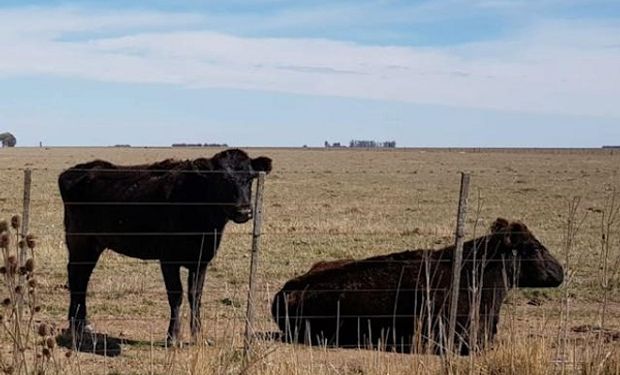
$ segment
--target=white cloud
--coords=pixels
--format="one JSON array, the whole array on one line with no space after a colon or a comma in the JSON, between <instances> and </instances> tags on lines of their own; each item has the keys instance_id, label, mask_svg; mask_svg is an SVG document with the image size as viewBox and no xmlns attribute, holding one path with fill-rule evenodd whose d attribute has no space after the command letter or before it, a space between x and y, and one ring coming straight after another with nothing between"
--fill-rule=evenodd
<instances>
[{"instance_id":1,"label":"white cloud","mask_svg":"<svg viewBox=\"0 0 620 375\"><path fill-rule=\"evenodd\" d=\"M620 95L620 26L579 22L545 22L518 35L492 42L466 44L455 47L419 47L373 46L319 39L283 38L247 38L197 29L204 21L201 17L188 14L167 14L152 12L89 13L75 9L61 8L53 9L32 8L0 12L0 77L15 76L48 75L131 83L164 83L194 87L221 87L377 99L467 107L532 112L620 117L617 99Z\"/></svg>"}]
</instances>

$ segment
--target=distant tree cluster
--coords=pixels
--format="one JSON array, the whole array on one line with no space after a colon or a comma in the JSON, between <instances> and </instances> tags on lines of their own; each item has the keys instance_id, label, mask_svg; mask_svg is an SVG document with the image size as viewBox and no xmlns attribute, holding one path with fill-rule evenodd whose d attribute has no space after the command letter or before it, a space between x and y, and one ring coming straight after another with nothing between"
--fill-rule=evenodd
<instances>
[{"instance_id":1,"label":"distant tree cluster","mask_svg":"<svg viewBox=\"0 0 620 375\"><path fill-rule=\"evenodd\" d=\"M379 142L371 140L351 140L350 143L350 147L353 148L395 148L396 146L396 141L391 141Z\"/></svg>"},{"instance_id":2,"label":"distant tree cluster","mask_svg":"<svg viewBox=\"0 0 620 375\"><path fill-rule=\"evenodd\" d=\"M334 148L347 147L338 142L334 142L336 143L331 144L327 141L326 140L324 144L325 148Z\"/></svg>"},{"instance_id":3,"label":"distant tree cluster","mask_svg":"<svg viewBox=\"0 0 620 375\"><path fill-rule=\"evenodd\" d=\"M370 140L351 140L349 144L349 148L396 148L396 141L389 141L381 142ZM324 145L325 148L338 148L347 147L344 145L339 142L335 142L332 144L325 140Z\"/></svg>"},{"instance_id":4,"label":"distant tree cluster","mask_svg":"<svg viewBox=\"0 0 620 375\"><path fill-rule=\"evenodd\" d=\"M129 148L132 146L129 144L117 144L115 145L114 146L114 147L119 148Z\"/></svg>"},{"instance_id":5,"label":"distant tree cluster","mask_svg":"<svg viewBox=\"0 0 620 375\"><path fill-rule=\"evenodd\" d=\"M197 143L176 143L172 144L172 147L227 147L229 146L225 143L221 144L217 143L203 143L205 144Z\"/></svg>"},{"instance_id":6,"label":"distant tree cluster","mask_svg":"<svg viewBox=\"0 0 620 375\"><path fill-rule=\"evenodd\" d=\"M620 149L620 145L605 145L601 147L604 149Z\"/></svg>"},{"instance_id":7,"label":"distant tree cluster","mask_svg":"<svg viewBox=\"0 0 620 375\"><path fill-rule=\"evenodd\" d=\"M17 142L16 137L12 134L8 132L4 132L6 133L0 133L0 140L2 143L2 147L15 147L15 146Z\"/></svg>"}]
</instances>

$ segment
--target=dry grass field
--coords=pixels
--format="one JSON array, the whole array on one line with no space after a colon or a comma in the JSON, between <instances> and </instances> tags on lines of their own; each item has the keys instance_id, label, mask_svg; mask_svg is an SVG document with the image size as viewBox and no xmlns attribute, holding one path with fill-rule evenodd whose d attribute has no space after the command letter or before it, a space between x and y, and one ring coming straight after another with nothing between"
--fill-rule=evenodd
<instances>
[{"instance_id":1,"label":"dry grass field","mask_svg":"<svg viewBox=\"0 0 620 375\"><path fill-rule=\"evenodd\" d=\"M305 149L247 149L251 156L271 156L275 170L266 178L258 287L259 295L257 331L275 331L269 312L271 297L287 279L306 271L315 261L367 256L417 248L438 248L453 242L460 176L459 171L471 171L472 181L466 237L483 234L496 217L522 220L564 265L568 262L569 280L561 288L550 290L516 290L503 308L500 333L494 349L475 357L454 359L448 370L453 373L620 373L620 283L617 268L620 257L620 217L606 229L602 217L610 212L612 195L620 191L620 152L597 150L341 150ZM98 331L126 340L121 356L110 358L79 352L67 357L64 347L54 350L50 373L185 374L380 374L435 373L445 371L437 357L306 347L258 340L253 361L242 362L243 334L251 240L251 224L237 225L230 223L219 253L209 268L203 301L204 337L213 343L166 350L163 345L169 310L158 264L123 257L110 252L104 253L91 280L88 297L90 318ZM36 259L42 310L38 317L63 329L68 301L62 206L56 181L60 171L79 162L98 158L126 164L143 163L172 157L182 159L213 155L216 149L66 148L18 148L0 150L0 218L8 219L22 210L23 168L33 168L31 232L37 236ZM0 333L3 361L10 357L10 341L5 332ZM574 236L567 236L567 226L572 217L582 225ZM601 230L610 229L606 239L610 252L605 256ZM576 197L580 199L574 215L570 215L569 207ZM184 333L188 337L187 307L184 303ZM573 240L572 248L566 252L569 237Z\"/></svg>"}]
</instances>

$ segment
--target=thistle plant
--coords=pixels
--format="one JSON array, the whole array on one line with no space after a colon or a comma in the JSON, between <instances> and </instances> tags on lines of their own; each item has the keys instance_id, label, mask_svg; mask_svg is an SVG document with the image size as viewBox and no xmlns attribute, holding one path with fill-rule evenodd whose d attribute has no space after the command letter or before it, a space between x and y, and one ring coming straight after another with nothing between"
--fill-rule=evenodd
<instances>
[{"instance_id":1,"label":"thistle plant","mask_svg":"<svg viewBox=\"0 0 620 375\"><path fill-rule=\"evenodd\" d=\"M53 361L53 353L56 345L54 328L48 324L42 323L37 324L36 316L41 309L37 299L37 281L35 269L35 256L36 240L33 235L20 232L21 218L16 215L11 218L10 224L4 220L0 221L0 250L3 262L0 268L0 276L2 283L0 290L0 334L8 338L8 342L12 347L12 355L4 357L0 350L0 373L11 374L45 374ZM21 265L20 258L25 260Z\"/></svg>"}]
</instances>

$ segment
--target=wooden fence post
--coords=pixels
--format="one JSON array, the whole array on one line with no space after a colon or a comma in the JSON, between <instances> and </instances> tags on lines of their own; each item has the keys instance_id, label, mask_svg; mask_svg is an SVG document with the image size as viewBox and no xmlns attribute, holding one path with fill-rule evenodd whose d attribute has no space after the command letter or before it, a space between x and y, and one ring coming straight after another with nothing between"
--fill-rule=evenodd
<instances>
[{"instance_id":1,"label":"wooden fence post","mask_svg":"<svg viewBox=\"0 0 620 375\"><path fill-rule=\"evenodd\" d=\"M452 281L451 290L450 311L447 342L448 353L453 355L457 312L460 284L461 266L463 254L464 234L464 229L467 212L469 190L470 176L468 173L461 173L461 182L456 231L456 239L455 250L452 265Z\"/></svg>"},{"instance_id":2,"label":"wooden fence post","mask_svg":"<svg viewBox=\"0 0 620 375\"><path fill-rule=\"evenodd\" d=\"M262 223L263 197L265 172L259 172L257 183L257 189L254 209L252 241L250 274L249 277L249 284L247 300L244 351L244 358L247 362L251 353L252 341L253 341L254 321L255 309L254 311L255 291L255 287L256 274L258 266L258 255L260 244L260 239Z\"/></svg>"},{"instance_id":3,"label":"wooden fence post","mask_svg":"<svg viewBox=\"0 0 620 375\"><path fill-rule=\"evenodd\" d=\"M32 171L29 169L25 169L24 172L23 207L22 220L20 230L23 239L25 240L25 236L29 234L29 221L30 211L31 193ZM23 245L19 247L19 251L18 258L20 267L25 266L28 253L28 246L22 241ZM19 317L21 320L23 308L22 307L24 300L23 294L17 301L17 305ZM26 282L26 275L20 275L19 277L18 284L23 287Z\"/></svg>"},{"instance_id":4,"label":"wooden fence post","mask_svg":"<svg viewBox=\"0 0 620 375\"><path fill-rule=\"evenodd\" d=\"M32 172L29 168L24 171L24 180L23 203L23 210L21 228L21 232L24 236L28 235L29 229L30 204L31 198L31 194ZM25 264L27 256L27 247L25 246L20 249L19 260L20 267Z\"/></svg>"}]
</instances>

